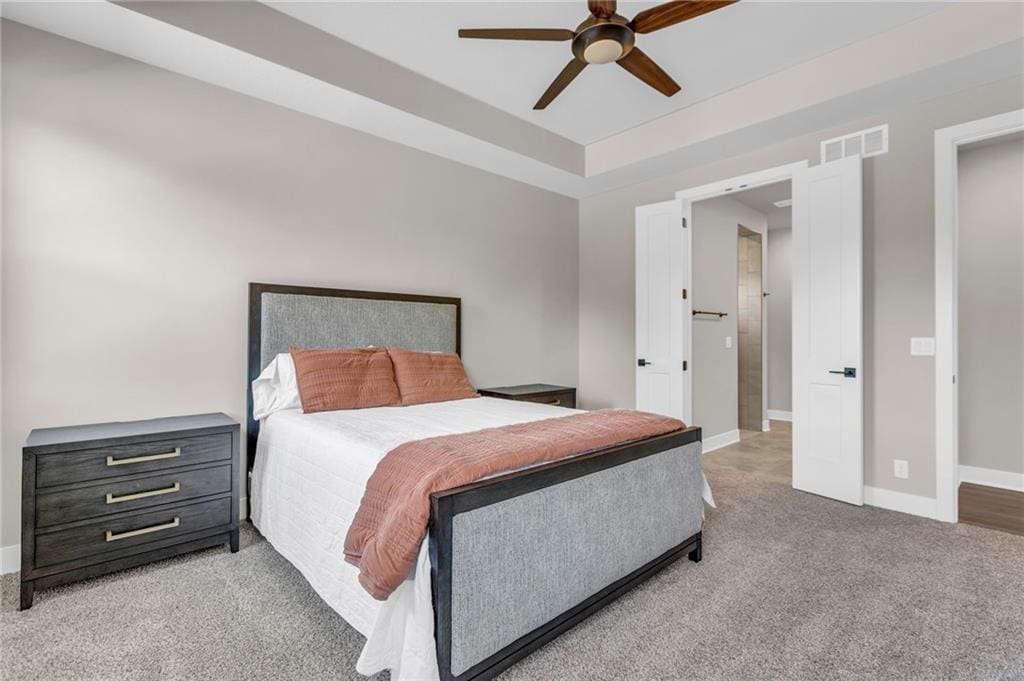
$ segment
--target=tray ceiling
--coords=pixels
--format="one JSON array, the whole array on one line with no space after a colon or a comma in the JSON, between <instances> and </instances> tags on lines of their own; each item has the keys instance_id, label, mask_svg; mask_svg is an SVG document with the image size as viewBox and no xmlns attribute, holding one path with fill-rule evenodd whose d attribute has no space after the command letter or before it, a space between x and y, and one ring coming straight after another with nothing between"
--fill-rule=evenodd
<instances>
[{"instance_id":1,"label":"tray ceiling","mask_svg":"<svg viewBox=\"0 0 1024 681\"><path fill-rule=\"evenodd\" d=\"M586 4L581 0L573 2L268 2L274 8L420 74L579 143L588 144L915 19L941 8L941 3L896 2L743 2L656 33L639 36L638 44L684 87L682 92L667 99L614 65L589 66L547 111L533 112L533 103L571 57L567 43L460 40L455 33L459 27L574 27L587 16ZM658 3L620 2L619 13L629 17Z\"/></svg>"}]
</instances>

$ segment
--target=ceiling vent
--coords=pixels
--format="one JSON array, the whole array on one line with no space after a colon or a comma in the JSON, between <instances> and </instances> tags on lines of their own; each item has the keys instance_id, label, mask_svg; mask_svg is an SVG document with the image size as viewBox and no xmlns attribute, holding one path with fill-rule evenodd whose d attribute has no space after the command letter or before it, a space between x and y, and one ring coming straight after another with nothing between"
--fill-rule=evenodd
<instances>
[{"instance_id":1,"label":"ceiling vent","mask_svg":"<svg viewBox=\"0 0 1024 681\"><path fill-rule=\"evenodd\" d=\"M821 162L825 163L851 156L869 157L887 153L889 149L889 133L888 124L864 130L852 134L834 138L821 142Z\"/></svg>"}]
</instances>

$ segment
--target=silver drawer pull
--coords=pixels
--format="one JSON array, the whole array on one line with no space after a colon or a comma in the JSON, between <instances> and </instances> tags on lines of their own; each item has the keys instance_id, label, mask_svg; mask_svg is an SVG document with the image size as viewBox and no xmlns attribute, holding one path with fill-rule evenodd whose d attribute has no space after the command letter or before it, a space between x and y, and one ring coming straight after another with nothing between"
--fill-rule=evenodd
<instances>
[{"instance_id":1,"label":"silver drawer pull","mask_svg":"<svg viewBox=\"0 0 1024 681\"><path fill-rule=\"evenodd\" d=\"M116 496L111 493L106 493L106 503L110 504L139 499L166 494L173 493L180 491L181 487L180 483L174 483L171 487Z\"/></svg>"},{"instance_id":2,"label":"silver drawer pull","mask_svg":"<svg viewBox=\"0 0 1024 681\"><path fill-rule=\"evenodd\" d=\"M116 534L109 530L106 531L106 541L109 542L173 528L180 526L180 518L176 517L170 522Z\"/></svg>"},{"instance_id":3,"label":"silver drawer pull","mask_svg":"<svg viewBox=\"0 0 1024 681\"><path fill-rule=\"evenodd\" d=\"M106 466L112 466L145 462L179 457L181 454L181 448L179 447L170 452L119 459L115 459L112 455L108 455L106 459Z\"/></svg>"}]
</instances>

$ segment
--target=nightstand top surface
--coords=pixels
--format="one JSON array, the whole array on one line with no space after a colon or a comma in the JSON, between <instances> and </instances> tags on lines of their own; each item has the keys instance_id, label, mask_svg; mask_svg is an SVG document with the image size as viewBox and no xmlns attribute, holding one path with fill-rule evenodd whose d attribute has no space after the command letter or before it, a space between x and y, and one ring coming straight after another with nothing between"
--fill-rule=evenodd
<instances>
[{"instance_id":1,"label":"nightstand top surface","mask_svg":"<svg viewBox=\"0 0 1024 681\"><path fill-rule=\"evenodd\" d=\"M48 447L95 441L137 437L167 433L223 427L238 427L238 422L222 413L205 414L159 418L144 420L106 423L37 429L31 431L25 443L25 448Z\"/></svg>"},{"instance_id":2,"label":"nightstand top surface","mask_svg":"<svg viewBox=\"0 0 1024 681\"><path fill-rule=\"evenodd\" d=\"M511 396L518 396L566 392L576 390L572 387L537 383L520 385L485 388L479 390L483 393L493 393Z\"/></svg>"}]
</instances>

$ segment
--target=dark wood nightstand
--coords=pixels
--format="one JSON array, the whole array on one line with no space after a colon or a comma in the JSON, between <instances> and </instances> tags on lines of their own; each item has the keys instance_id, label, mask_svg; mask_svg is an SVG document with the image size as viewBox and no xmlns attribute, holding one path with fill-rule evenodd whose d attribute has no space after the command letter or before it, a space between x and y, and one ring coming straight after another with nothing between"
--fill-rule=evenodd
<instances>
[{"instance_id":1,"label":"dark wood nightstand","mask_svg":"<svg viewBox=\"0 0 1024 681\"><path fill-rule=\"evenodd\" d=\"M222 413L192 416L32 430L23 451L21 609L30 608L35 590L87 578L226 543L237 552L239 537L239 424Z\"/></svg>"},{"instance_id":2,"label":"dark wood nightstand","mask_svg":"<svg viewBox=\"0 0 1024 681\"><path fill-rule=\"evenodd\" d=\"M542 403L569 408L576 408L576 389L572 387L544 384L526 384L524 385L497 387L477 390L481 395L495 398Z\"/></svg>"}]
</instances>

